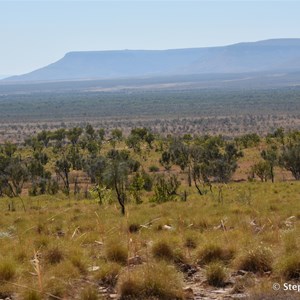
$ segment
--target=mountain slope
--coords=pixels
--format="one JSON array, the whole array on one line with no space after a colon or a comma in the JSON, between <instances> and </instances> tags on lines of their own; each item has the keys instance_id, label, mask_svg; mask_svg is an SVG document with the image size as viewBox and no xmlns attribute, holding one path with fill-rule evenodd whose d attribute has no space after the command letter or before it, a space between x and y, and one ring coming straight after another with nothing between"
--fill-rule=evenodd
<instances>
[{"instance_id":1,"label":"mountain slope","mask_svg":"<svg viewBox=\"0 0 300 300\"><path fill-rule=\"evenodd\" d=\"M164 50L131 50L109 51L73 52L67 53L62 59L45 67L24 75L9 77L6 81L51 81L70 80L93 79L107 79L133 77L148 77L170 75L181 75L215 73L243 73L267 71L279 71L300 70L300 39L279 39L248 43L243 43L220 47L186 49Z\"/></svg>"}]
</instances>

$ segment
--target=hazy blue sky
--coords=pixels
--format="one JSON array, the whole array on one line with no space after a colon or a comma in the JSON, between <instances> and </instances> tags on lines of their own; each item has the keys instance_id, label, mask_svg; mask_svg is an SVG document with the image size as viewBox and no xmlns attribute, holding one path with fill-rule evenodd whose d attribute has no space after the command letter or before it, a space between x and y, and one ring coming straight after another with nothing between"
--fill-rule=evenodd
<instances>
[{"instance_id":1,"label":"hazy blue sky","mask_svg":"<svg viewBox=\"0 0 300 300\"><path fill-rule=\"evenodd\" d=\"M66 52L77 50L138 49L160 49L198 47L222 45L245 41L253 41L272 38L293 37L300 37L300 1L228 1L224 0L214 1L195 0L191 1L100 1L47 1L43 0L35 1L6 1L0 0L0 75L21 74L43 66L62 58Z\"/></svg>"}]
</instances>

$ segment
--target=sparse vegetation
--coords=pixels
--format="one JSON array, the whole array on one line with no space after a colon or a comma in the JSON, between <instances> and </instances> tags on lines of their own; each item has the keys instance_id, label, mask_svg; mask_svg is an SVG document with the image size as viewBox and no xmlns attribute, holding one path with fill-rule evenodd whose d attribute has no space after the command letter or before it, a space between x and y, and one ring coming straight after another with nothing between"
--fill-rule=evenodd
<instances>
[{"instance_id":1,"label":"sparse vegetation","mask_svg":"<svg viewBox=\"0 0 300 300\"><path fill-rule=\"evenodd\" d=\"M130 133L134 139L138 138L138 149L120 130L104 133L90 125L83 129L46 131L31 137L24 145L9 143L0 146L0 209L3 213L0 222L0 296L5 298L14 295L26 299L60 298L69 299L97 299L115 293L123 299L167 299L184 299L183 287L194 282L194 276L206 276L208 286L231 288L240 293L248 293L254 280L270 282L274 279L297 281L299 277L299 258L295 251L299 249L299 182L283 163L283 154L289 142L297 148L298 132L277 131L266 137L249 136L243 141L216 136L175 136L150 135L150 129L137 128ZM263 163L263 181L253 166ZM155 172L151 172L151 166L158 166L160 159L163 165Z\"/></svg>"}]
</instances>

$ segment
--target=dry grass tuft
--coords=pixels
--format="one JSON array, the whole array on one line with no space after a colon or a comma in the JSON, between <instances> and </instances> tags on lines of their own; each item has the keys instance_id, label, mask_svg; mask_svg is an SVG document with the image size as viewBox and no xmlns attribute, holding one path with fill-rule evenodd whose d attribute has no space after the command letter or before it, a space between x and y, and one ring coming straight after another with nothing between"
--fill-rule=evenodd
<instances>
[{"instance_id":1,"label":"dry grass tuft","mask_svg":"<svg viewBox=\"0 0 300 300\"><path fill-rule=\"evenodd\" d=\"M130 233L137 233L140 229L140 225L136 223L133 223L129 225L128 229Z\"/></svg>"},{"instance_id":2,"label":"dry grass tuft","mask_svg":"<svg viewBox=\"0 0 300 300\"><path fill-rule=\"evenodd\" d=\"M96 288L88 287L86 288L82 291L82 292L80 296L80 300L96 300L100 299L97 292Z\"/></svg>"},{"instance_id":3,"label":"dry grass tuft","mask_svg":"<svg viewBox=\"0 0 300 300\"><path fill-rule=\"evenodd\" d=\"M296 254L292 254L288 256L282 258L279 264L279 273L287 280L300 280L300 256L297 252Z\"/></svg>"},{"instance_id":4,"label":"dry grass tuft","mask_svg":"<svg viewBox=\"0 0 300 300\"><path fill-rule=\"evenodd\" d=\"M15 276L16 272L16 265L13 261L7 260L8 261L3 260L1 261L0 262L0 281L8 281L12 280Z\"/></svg>"},{"instance_id":5,"label":"dry grass tuft","mask_svg":"<svg viewBox=\"0 0 300 300\"><path fill-rule=\"evenodd\" d=\"M138 266L132 270L129 274L125 271L120 277L118 281L117 289L121 300L129 299L131 300L138 299L154 299L167 300L184 299L182 287L182 279L181 277L174 267L170 266L162 262L153 264Z\"/></svg>"},{"instance_id":6,"label":"dry grass tuft","mask_svg":"<svg viewBox=\"0 0 300 300\"><path fill-rule=\"evenodd\" d=\"M114 262L110 262L112 263L108 263L102 264L100 270L98 271L97 272L94 277L100 285L110 286L114 287L115 286L117 282L118 276L121 270L121 266L118 264Z\"/></svg>"},{"instance_id":7,"label":"dry grass tuft","mask_svg":"<svg viewBox=\"0 0 300 300\"><path fill-rule=\"evenodd\" d=\"M197 259L197 263L200 265L205 265L215 261L221 261L225 263L227 263L231 260L232 260L235 254L235 253L234 249L229 247L223 246L223 247L217 244L213 244L212 243L205 245L200 249L196 255Z\"/></svg>"},{"instance_id":8,"label":"dry grass tuft","mask_svg":"<svg viewBox=\"0 0 300 300\"><path fill-rule=\"evenodd\" d=\"M22 299L25 300L41 300L42 298L38 292L34 291L27 291L22 295Z\"/></svg>"},{"instance_id":9,"label":"dry grass tuft","mask_svg":"<svg viewBox=\"0 0 300 300\"><path fill-rule=\"evenodd\" d=\"M116 240L111 240L107 242L105 249L105 253L106 257L109 261L116 262L120 264L124 265L127 263L128 257L128 251L126 247L118 241Z\"/></svg>"},{"instance_id":10,"label":"dry grass tuft","mask_svg":"<svg viewBox=\"0 0 300 300\"><path fill-rule=\"evenodd\" d=\"M175 258L175 254L173 248L170 244L163 240L160 240L155 243L152 248L152 253L154 258L159 259L170 261L174 260Z\"/></svg>"},{"instance_id":11,"label":"dry grass tuft","mask_svg":"<svg viewBox=\"0 0 300 300\"><path fill-rule=\"evenodd\" d=\"M60 263L64 258L64 254L62 250L57 246L51 248L46 251L45 258L47 262L48 263L53 265L56 264Z\"/></svg>"},{"instance_id":12,"label":"dry grass tuft","mask_svg":"<svg viewBox=\"0 0 300 300\"><path fill-rule=\"evenodd\" d=\"M222 263L218 262L212 262L206 266L206 278L208 283L213 286L218 287L223 287L226 285L226 281L228 278L228 273L225 267Z\"/></svg>"},{"instance_id":13,"label":"dry grass tuft","mask_svg":"<svg viewBox=\"0 0 300 300\"><path fill-rule=\"evenodd\" d=\"M249 250L241 256L239 257L237 261L237 265L238 269L243 269L241 270L249 271L255 273L261 273L265 272L270 271L272 270L273 256L270 248L260 246L253 250Z\"/></svg>"}]
</instances>

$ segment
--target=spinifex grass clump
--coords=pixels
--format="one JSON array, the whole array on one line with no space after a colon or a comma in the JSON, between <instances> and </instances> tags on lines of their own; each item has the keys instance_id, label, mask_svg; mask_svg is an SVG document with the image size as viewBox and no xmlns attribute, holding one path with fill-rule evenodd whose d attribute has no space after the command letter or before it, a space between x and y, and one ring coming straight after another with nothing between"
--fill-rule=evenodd
<instances>
[{"instance_id":1,"label":"spinifex grass clump","mask_svg":"<svg viewBox=\"0 0 300 300\"><path fill-rule=\"evenodd\" d=\"M9 281L13 279L16 273L16 265L13 261L7 260L7 261L3 259L0 262L0 281Z\"/></svg>"},{"instance_id":2,"label":"spinifex grass clump","mask_svg":"<svg viewBox=\"0 0 300 300\"><path fill-rule=\"evenodd\" d=\"M88 287L86 288L82 291L80 296L80 300L99 300L100 298L100 296L99 296L96 288L94 287Z\"/></svg>"},{"instance_id":3,"label":"spinifex grass clump","mask_svg":"<svg viewBox=\"0 0 300 300\"><path fill-rule=\"evenodd\" d=\"M282 258L281 259L279 265L279 274L283 276L285 280L300 280L300 254L298 253L293 253L295 254L291 254Z\"/></svg>"},{"instance_id":4,"label":"spinifex grass clump","mask_svg":"<svg viewBox=\"0 0 300 300\"><path fill-rule=\"evenodd\" d=\"M173 240L172 239L168 240L166 237L166 239L160 240L154 243L153 247L152 248L152 254L155 259L159 260L163 260L169 262L180 263L185 261L186 260L181 249L179 248L177 243Z\"/></svg>"},{"instance_id":5,"label":"spinifex grass clump","mask_svg":"<svg viewBox=\"0 0 300 300\"><path fill-rule=\"evenodd\" d=\"M128 251L126 247L120 241L116 240L111 240L106 242L105 253L108 260L112 262L117 262L117 263L125 265L127 263L128 257Z\"/></svg>"},{"instance_id":6,"label":"spinifex grass clump","mask_svg":"<svg viewBox=\"0 0 300 300\"><path fill-rule=\"evenodd\" d=\"M261 273L269 271L273 270L272 269L273 257L272 253L270 249L266 247L259 246L259 247L247 251L237 259L237 265L238 269L243 269L241 270L249 271L255 273Z\"/></svg>"},{"instance_id":7,"label":"spinifex grass clump","mask_svg":"<svg viewBox=\"0 0 300 300\"><path fill-rule=\"evenodd\" d=\"M22 294L22 299L25 300L42 300L42 298L38 292L33 290L29 290L31 291L25 291L23 295Z\"/></svg>"},{"instance_id":8,"label":"spinifex grass clump","mask_svg":"<svg viewBox=\"0 0 300 300\"><path fill-rule=\"evenodd\" d=\"M182 287L182 279L180 275L174 267L170 266L162 262L161 263L147 264L135 267L130 273L126 271L119 277L117 287L120 299L125 300L155 299L166 300L184 299Z\"/></svg>"},{"instance_id":9,"label":"spinifex grass clump","mask_svg":"<svg viewBox=\"0 0 300 300\"><path fill-rule=\"evenodd\" d=\"M197 259L198 264L203 265L205 265L215 261L221 261L225 263L228 263L234 257L235 253L234 249L226 246L221 247L223 246L217 244L211 243L210 243L201 247L197 254L196 253L198 261Z\"/></svg>"},{"instance_id":10,"label":"spinifex grass clump","mask_svg":"<svg viewBox=\"0 0 300 300\"><path fill-rule=\"evenodd\" d=\"M102 263L100 269L96 272L95 273L94 277L98 284L99 283L101 285L114 287L117 281L119 273L120 273L122 266L115 262L108 262L106 263Z\"/></svg>"},{"instance_id":11,"label":"spinifex grass clump","mask_svg":"<svg viewBox=\"0 0 300 300\"><path fill-rule=\"evenodd\" d=\"M64 258L64 254L62 250L62 249L57 246L55 246L47 250L45 255L46 261L50 264L57 264L63 260Z\"/></svg>"},{"instance_id":12,"label":"spinifex grass clump","mask_svg":"<svg viewBox=\"0 0 300 300\"><path fill-rule=\"evenodd\" d=\"M228 278L228 273L224 265L220 262L214 261L216 262L209 263L206 267L206 278L208 283L213 286L219 287L223 287L226 285L226 281Z\"/></svg>"},{"instance_id":13,"label":"spinifex grass clump","mask_svg":"<svg viewBox=\"0 0 300 300\"><path fill-rule=\"evenodd\" d=\"M175 256L174 250L172 246L168 242L164 240L160 240L155 243L152 248L152 253L155 258L165 260L171 261L174 260Z\"/></svg>"}]
</instances>

